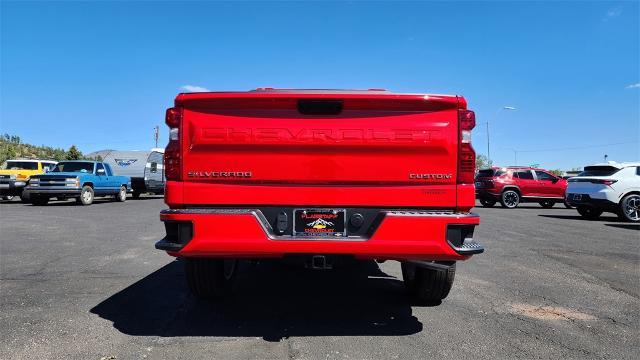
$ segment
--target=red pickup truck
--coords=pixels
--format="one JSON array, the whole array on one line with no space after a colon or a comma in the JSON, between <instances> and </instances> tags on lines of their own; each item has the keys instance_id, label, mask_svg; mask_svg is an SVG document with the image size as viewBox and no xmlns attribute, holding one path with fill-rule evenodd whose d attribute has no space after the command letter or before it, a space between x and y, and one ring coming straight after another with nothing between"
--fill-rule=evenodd
<instances>
[{"instance_id":1,"label":"red pickup truck","mask_svg":"<svg viewBox=\"0 0 640 360\"><path fill-rule=\"evenodd\" d=\"M293 258L304 259L307 268L329 269L337 259L376 260L396 260L401 262L403 278L408 291L419 300L436 301L446 298L453 283L456 263L484 250L473 238L474 229L479 223L479 216L470 212L475 200L474 178L475 154L470 142L475 117L463 97L445 95L399 94L381 90L279 90L266 88L245 92L214 92L179 94L166 113L166 123L170 129L170 140L165 151L165 202L170 207L159 214L166 228L166 237L155 244L156 248L185 259L188 287L197 297L218 298L227 293L236 277L238 259Z\"/></svg>"}]
</instances>

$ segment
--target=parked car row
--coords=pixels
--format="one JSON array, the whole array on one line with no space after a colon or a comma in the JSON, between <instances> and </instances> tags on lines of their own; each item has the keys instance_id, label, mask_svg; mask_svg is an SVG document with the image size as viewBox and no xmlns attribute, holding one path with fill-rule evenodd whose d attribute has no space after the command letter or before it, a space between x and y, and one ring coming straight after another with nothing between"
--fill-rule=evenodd
<instances>
[{"instance_id":1,"label":"parked car row","mask_svg":"<svg viewBox=\"0 0 640 360\"><path fill-rule=\"evenodd\" d=\"M27 184L31 176L47 172L54 168L57 162L48 160L28 159L16 159L6 161L0 170L0 198L3 200L10 200L17 196L22 198L23 190Z\"/></svg>"},{"instance_id":2,"label":"parked car row","mask_svg":"<svg viewBox=\"0 0 640 360\"><path fill-rule=\"evenodd\" d=\"M543 208L551 208L557 203L564 203L567 208L575 207L580 215L588 219L596 219L604 212L611 212L616 214L625 221L640 222L640 162L633 162L623 163L609 162L585 167L583 172L573 177L566 179L554 175L547 170L528 167L495 167L479 171L475 179L476 191L476 197L484 207L491 207L499 202L504 208L514 208L523 202L538 202Z\"/></svg>"},{"instance_id":3,"label":"parked car row","mask_svg":"<svg viewBox=\"0 0 640 360\"><path fill-rule=\"evenodd\" d=\"M35 205L46 205L52 197L59 200L74 199L81 205L90 205L96 197L108 196L118 201L125 201L129 192L135 199L143 193L163 194L164 187L163 150L154 149L150 151L132 151L128 152L114 151L108 151L103 161L90 161L82 160L57 162L48 160L28 159L7 160L0 170L0 200L11 200L18 195L23 203L31 203Z\"/></svg>"}]
</instances>

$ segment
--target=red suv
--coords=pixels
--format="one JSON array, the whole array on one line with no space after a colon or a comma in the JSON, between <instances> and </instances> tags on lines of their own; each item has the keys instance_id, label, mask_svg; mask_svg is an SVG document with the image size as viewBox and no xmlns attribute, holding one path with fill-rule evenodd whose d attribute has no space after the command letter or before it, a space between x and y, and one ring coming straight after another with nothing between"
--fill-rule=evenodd
<instances>
[{"instance_id":1,"label":"red suv","mask_svg":"<svg viewBox=\"0 0 640 360\"><path fill-rule=\"evenodd\" d=\"M479 171L475 179L476 193L476 198L480 200L481 204L486 207L492 207L499 201L504 208L516 208L520 202L538 202L543 208L552 208L555 203L564 202L564 196L567 185L567 181L550 173L547 170L527 167L495 167Z\"/></svg>"}]
</instances>

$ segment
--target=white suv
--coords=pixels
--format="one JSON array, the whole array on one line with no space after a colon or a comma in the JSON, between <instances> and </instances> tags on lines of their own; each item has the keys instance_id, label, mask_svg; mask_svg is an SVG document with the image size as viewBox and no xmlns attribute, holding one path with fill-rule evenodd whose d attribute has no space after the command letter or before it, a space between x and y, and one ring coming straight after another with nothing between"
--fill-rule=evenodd
<instances>
[{"instance_id":1,"label":"white suv","mask_svg":"<svg viewBox=\"0 0 640 360\"><path fill-rule=\"evenodd\" d=\"M570 205L576 207L581 216L588 219L597 219L604 211L616 213L624 221L640 222L640 162L624 163L609 162L585 167L583 172L575 177L569 178L565 196L566 202Z\"/></svg>"}]
</instances>

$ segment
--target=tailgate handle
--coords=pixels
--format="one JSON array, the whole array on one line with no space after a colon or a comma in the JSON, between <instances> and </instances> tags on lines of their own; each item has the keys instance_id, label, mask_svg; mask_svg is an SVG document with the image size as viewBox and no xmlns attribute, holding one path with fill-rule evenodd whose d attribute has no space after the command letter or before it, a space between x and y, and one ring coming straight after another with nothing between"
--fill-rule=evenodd
<instances>
[{"instance_id":1,"label":"tailgate handle","mask_svg":"<svg viewBox=\"0 0 640 360\"><path fill-rule=\"evenodd\" d=\"M336 115L341 113L343 108L343 100L315 100L299 99L297 106L298 112L305 115Z\"/></svg>"}]
</instances>

